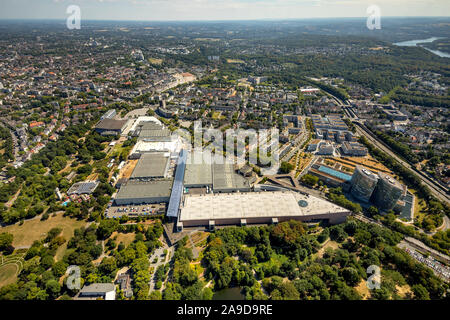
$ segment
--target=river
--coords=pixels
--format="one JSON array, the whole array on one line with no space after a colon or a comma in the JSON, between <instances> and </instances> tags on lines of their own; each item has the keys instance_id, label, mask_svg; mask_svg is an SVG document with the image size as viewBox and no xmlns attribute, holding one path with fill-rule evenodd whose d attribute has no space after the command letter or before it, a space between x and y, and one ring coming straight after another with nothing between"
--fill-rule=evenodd
<instances>
[{"instance_id":1,"label":"river","mask_svg":"<svg viewBox=\"0 0 450 320\"><path fill-rule=\"evenodd\" d=\"M430 38L424 39L412 40L394 43L392 44L399 46L408 46L410 47L419 46L425 49L426 50L431 52L441 57L443 57L450 58L450 54L448 53L437 50L433 50L423 46L420 46L421 43L430 43L434 41L440 39L444 39L441 37L432 37Z\"/></svg>"}]
</instances>

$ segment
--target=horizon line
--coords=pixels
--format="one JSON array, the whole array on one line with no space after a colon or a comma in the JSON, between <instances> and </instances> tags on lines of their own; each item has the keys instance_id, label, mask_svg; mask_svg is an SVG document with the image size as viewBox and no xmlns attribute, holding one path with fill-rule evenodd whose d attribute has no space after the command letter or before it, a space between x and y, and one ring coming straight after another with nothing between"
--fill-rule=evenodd
<instances>
[{"instance_id":1,"label":"horizon line","mask_svg":"<svg viewBox=\"0 0 450 320\"><path fill-rule=\"evenodd\" d=\"M266 18L244 19L190 19L186 20L174 19L165 19L161 20L157 19L139 20L115 19L83 19L83 21L92 22L236 22L259 21L288 21L311 20L342 19L340 20L349 19L367 19L367 16L355 16L341 17L331 16L329 17L313 17L291 18ZM52 21L56 22L65 21L67 20L64 18L0 18L0 21ZM384 16L381 18L398 18L402 19L415 18L425 18L434 19L441 18L450 19L450 15L448 16L398 16L394 15L392 16Z\"/></svg>"}]
</instances>

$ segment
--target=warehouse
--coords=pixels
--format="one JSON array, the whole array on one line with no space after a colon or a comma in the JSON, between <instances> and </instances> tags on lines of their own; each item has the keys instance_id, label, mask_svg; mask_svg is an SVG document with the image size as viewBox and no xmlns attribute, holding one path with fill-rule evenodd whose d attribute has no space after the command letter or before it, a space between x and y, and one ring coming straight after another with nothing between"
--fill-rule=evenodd
<instances>
[{"instance_id":1,"label":"warehouse","mask_svg":"<svg viewBox=\"0 0 450 320\"><path fill-rule=\"evenodd\" d=\"M121 134L126 126L128 122L128 120L117 120L106 118L100 121L99 121L95 127L95 131L103 135L114 135Z\"/></svg>"},{"instance_id":2,"label":"warehouse","mask_svg":"<svg viewBox=\"0 0 450 320\"><path fill-rule=\"evenodd\" d=\"M248 180L236 172L233 163L226 163L226 158L216 157L218 156L212 157L209 153L205 152L194 155L190 154L188 155L186 168L184 179L184 186L187 188L211 188L216 193L239 192L247 192L252 189Z\"/></svg>"},{"instance_id":3,"label":"warehouse","mask_svg":"<svg viewBox=\"0 0 450 320\"><path fill-rule=\"evenodd\" d=\"M130 153L129 159L136 159L141 158L142 154L149 153L162 152L168 154L173 158L176 158L180 149L181 149L181 144L179 140L167 142L154 142L138 141Z\"/></svg>"},{"instance_id":4,"label":"warehouse","mask_svg":"<svg viewBox=\"0 0 450 320\"><path fill-rule=\"evenodd\" d=\"M176 229L181 232L184 227L206 227L212 230L215 226L236 225L263 224L276 223L291 220L297 220L305 222L312 222L325 221L332 224L344 222L351 211L319 198L289 191L276 191L272 192L256 192L224 194L185 195L182 202L180 214Z\"/></svg>"},{"instance_id":5,"label":"warehouse","mask_svg":"<svg viewBox=\"0 0 450 320\"><path fill-rule=\"evenodd\" d=\"M172 179L168 179L166 180L162 180L142 182L136 181L130 181L123 185L118 192L115 198L116 205L137 205L141 204L164 203L168 203L170 198L171 191L172 185Z\"/></svg>"},{"instance_id":6,"label":"warehouse","mask_svg":"<svg viewBox=\"0 0 450 320\"><path fill-rule=\"evenodd\" d=\"M251 189L251 187L248 180L243 177L235 172L233 164L229 163L225 163L223 164L212 164L212 176L213 188L214 192L218 193L235 192L239 191L242 192L249 192Z\"/></svg>"},{"instance_id":7,"label":"warehouse","mask_svg":"<svg viewBox=\"0 0 450 320\"><path fill-rule=\"evenodd\" d=\"M130 178L130 179L143 180L148 180L158 178L166 178L168 174L169 166L170 164L169 157L162 153L151 153L147 154L143 154L140 158Z\"/></svg>"},{"instance_id":8,"label":"warehouse","mask_svg":"<svg viewBox=\"0 0 450 320\"><path fill-rule=\"evenodd\" d=\"M171 135L171 131L167 129L161 129L163 128L155 129L146 129L144 128L140 130L138 141L155 142L169 142L173 140L173 138Z\"/></svg>"},{"instance_id":9,"label":"warehouse","mask_svg":"<svg viewBox=\"0 0 450 320\"><path fill-rule=\"evenodd\" d=\"M212 160L211 153L207 152L199 152L197 153L188 153L187 158L184 180L184 186L187 188L201 188L212 187L212 168L211 164Z\"/></svg>"}]
</instances>

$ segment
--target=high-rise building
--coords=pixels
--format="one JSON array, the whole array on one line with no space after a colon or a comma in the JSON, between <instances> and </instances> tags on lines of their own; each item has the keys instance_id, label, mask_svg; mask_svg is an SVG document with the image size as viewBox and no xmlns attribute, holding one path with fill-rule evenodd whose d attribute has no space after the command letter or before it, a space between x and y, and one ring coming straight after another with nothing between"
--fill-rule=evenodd
<instances>
[{"instance_id":1,"label":"high-rise building","mask_svg":"<svg viewBox=\"0 0 450 320\"><path fill-rule=\"evenodd\" d=\"M369 202L371 196L375 189L377 185L378 179L379 179L377 175L373 173L369 170L360 166L356 166L356 168L353 174L351 181L351 194L357 199L362 201Z\"/></svg>"},{"instance_id":2,"label":"high-rise building","mask_svg":"<svg viewBox=\"0 0 450 320\"><path fill-rule=\"evenodd\" d=\"M377 206L379 210L386 212L393 210L397 203L399 199L404 195L405 189L403 185L393 178L385 173L379 172L379 179L376 187L373 193L372 198L372 202Z\"/></svg>"}]
</instances>

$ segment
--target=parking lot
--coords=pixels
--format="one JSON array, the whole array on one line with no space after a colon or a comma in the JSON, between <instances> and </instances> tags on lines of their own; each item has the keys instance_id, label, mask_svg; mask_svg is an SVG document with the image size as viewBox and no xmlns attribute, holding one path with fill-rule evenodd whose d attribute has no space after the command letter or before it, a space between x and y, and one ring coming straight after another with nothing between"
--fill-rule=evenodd
<instances>
[{"instance_id":1,"label":"parking lot","mask_svg":"<svg viewBox=\"0 0 450 320\"><path fill-rule=\"evenodd\" d=\"M411 248L405 247L405 251L418 261L426 265L434 271L437 276L448 282L450 281L450 269L432 257L430 256L426 257L421 254L415 250Z\"/></svg>"},{"instance_id":2,"label":"parking lot","mask_svg":"<svg viewBox=\"0 0 450 320\"><path fill-rule=\"evenodd\" d=\"M105 214L107 218L119 218L125 215L130 217L147 216L161 214L165 213L166 208L166 204L149 204L147 205L142 205L120 206L111 206L105 210Z\"/></svg>"}]
</instances>

